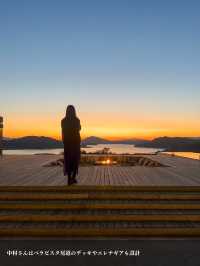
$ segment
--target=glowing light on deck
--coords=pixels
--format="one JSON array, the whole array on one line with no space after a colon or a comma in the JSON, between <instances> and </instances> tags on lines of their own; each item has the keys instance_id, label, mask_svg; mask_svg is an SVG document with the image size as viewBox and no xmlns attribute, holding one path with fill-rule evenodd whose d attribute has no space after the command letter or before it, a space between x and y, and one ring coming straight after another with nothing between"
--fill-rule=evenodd
<instances>
[{"instance_id":1,"label":"glowing light on deck","mask_svg":"<svg viewBox=\"0 0 200 266\"><path fill-rule=\"evenodd\" d=\"M100 160L96 161L96 164L99 165L110 165L117 164L117 161L112 160L108 158L109 159Z\"/></svg>"}]
</instances>

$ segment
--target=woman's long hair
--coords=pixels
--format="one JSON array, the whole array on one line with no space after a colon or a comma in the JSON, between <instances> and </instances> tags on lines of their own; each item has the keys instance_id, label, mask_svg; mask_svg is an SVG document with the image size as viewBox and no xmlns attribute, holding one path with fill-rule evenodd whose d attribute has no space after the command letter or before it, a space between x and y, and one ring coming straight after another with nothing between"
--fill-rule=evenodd
<instances>
[{"instance_id":1,"label":"woman's long hair","mask_svg":"<svg viewBox=\"0 0 200 266\"><path fill-rule=\"evenodd\" d=\"M66 118L70 120L72 120L76 118L76 111L74 106L72 105L68 105L66 111Z\"/></svg>"}]
</instances>

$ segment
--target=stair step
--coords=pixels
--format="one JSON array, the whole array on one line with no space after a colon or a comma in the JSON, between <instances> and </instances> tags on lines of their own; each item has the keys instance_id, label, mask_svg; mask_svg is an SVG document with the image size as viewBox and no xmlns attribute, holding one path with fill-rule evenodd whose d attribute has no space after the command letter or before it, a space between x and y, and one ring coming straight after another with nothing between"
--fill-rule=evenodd
<instances>
[{"instance_id":1,"label":"stair step","mask_svg":"<svg viewBox=\"0 0 200 266\"><path fill-rule=\"evenodd\" d=\"M39 203L37 204L30 202L30 204L26 203L27 204L17 204L15 201L14 203L4 204L0 203L0 210L200 210L200 204L182 204L182 202L179 204L174 204L164 203L160 204L156 203L136 204L109 204L111 203L105 204L91 204L93 203L87 204L58 204L60 203L54 204L49 204Z\"/></svg>"},{"instance_id":2,"label":"stair step","mask_svg":"<svg viewBox=\"0 0 200 266\"><path fill-rule=\"evenodd\" d=\"M144 200L146 199L140 200L128 199L124 200L120 199L100 200L88 200L90 199L84 200L77 199L65 200L39 200L35 199L37 200L1 200L0 202L0 206L5 204L12 205L22 204L25 205L33 205L31 204L42 205L61 204L66 205L96 205L100 204L109 205L121 204L125 205L132 204L145 204L149 205L156 204L164 205L167 204L172 205L177 204L177 205L181 204L194 205L200 205L200 200L149 200Z\"/></svg>"},{"instance_id":3,"label":"stair step","mask_svg":"<svg viewBox=\"0 0 200 266\"><path fill-rule=\"evenodd\" d=\"M191 228L200 228L200 222L182 221L72 221L68 222L64 221L51 221L47 222L39 221L29 221L31 222L25 221L22 222L18 221L19 222L13 221L3 221L1 222L0 223L0 229L9 228L17 228L15 229L24 228L22 229L31 228L45 228L52 229L57 228L64 229L69 228L74 229L78 229L82 228L84 229L97 228L101 229L106 228L141 228L180 228L184 227Z\"/></svg>"},{"instance_id":4,"label":"stair step","mask_svg":"<svg viewBox=\"0 0 200 266\"><path fill-rule=\"evenodd\" d=\"M60 238L69 237L127 237L200 237L200 228L191 228L187 227L177 228L153 228L149 227L150 228L92 228L81 228L77 229L67 228L49 228L51 229L45 228L6 228L0 229L0 236L15 237L21 237L25 236L32 237L62 237Z\"/></svg>"},{"instance_id":5,"label":"stair step","mask_svg":"<svg viewBox=\"0 0 200 266\"><path fill-rule=\"evenodd\" d=\"M200 194L172 194L163 193L165 194L158 193L136 193L132 194L124 193L117 194L117 193L83 193L72 193L68 194L54 193L36 193L38 194L32 193L20 193L22 192L14 193L6 193L4 192L0 194L0 200L113 200L167 200L200 200Z\"/></svg>"},{"instance_id":6,"label":"stair step","mask_svg":"<svg viewBox=\"0 0 200 266\"><path fill-rule=\"evenodd\" d=\"M14 215L12 216L21 215L172 215L170 214L179 215L200 215L200 210L146 210L134 210L136 209L130 210L126 209L118 210L96 210L92 209L92 210L87 209L79 210L29 210L31 209L25 210L19 210L15 209L17 210L4 210L0 212L0 215Z\"/></svg>"},{"instance_id":7,"label":"stair step","mask_svg":"<svg viewBox=\"0 0 200 266\"><path fill-rule=\"evenodd\" d=\"M150 236L171 237L200 237L200 187L143 187L117 186L80 186L76 185L61 187L57 186L47 187L41 186L24 187L20 186L12 187L0 187L0 237L21 237L25 236L30 237L112 237L132 237L137 236L146 237Z\"/></svg>"},{"instance_id":8,"label":"stair step","mask_svg":"<svg viewBox=\"0 0 200 266\"><path fill-rule=\"evenodd\" d=\"M68 192L66 191L74 192L72 191L79 192L83 192L88 191L98 192L96 191L115 192L117 191L122 192L128 192L126 191L135 192L200 192L200 187L198 186L119 186L121 185L115 186L108 185L96 186L74 185L70 186L0 186L0 192L60 192Z\"/></svg>"},{"instance_id":9,"label":"stair step","mask_svg":"<svg viewBox=\"0 0 200 266\"><path fill-rule=\"evenodd\" d=\"M25 214L27 215L15 215L17 216L9 215L0 215L0 222L116 222L127 221L134 222L141 221L139 222L147 221L158 222L156 221L175 222L200 222L200 215L184 215L186 214L164 215L165 214L160 215L156 214L152 215L144 214L146 215L52 215L31 215Z\"/></svg>"}]
</instances>

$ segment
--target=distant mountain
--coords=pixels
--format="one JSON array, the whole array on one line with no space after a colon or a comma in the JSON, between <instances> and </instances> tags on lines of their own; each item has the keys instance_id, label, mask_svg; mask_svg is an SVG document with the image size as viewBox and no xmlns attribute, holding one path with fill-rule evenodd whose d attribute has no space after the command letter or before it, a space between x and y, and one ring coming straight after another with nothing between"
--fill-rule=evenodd
<instances>
[{"instance_id":1,"label":"distant mountain","mask_svg":"<svg viewBox=\"0 0 200 266\"><path fill-rule=\"evenodd\" d=\"M57 139L41 136L28 136L24 137L11 139L9 138L4 138L3 141L3 145L4 149L49 149L60 148L64 147L62 141L56 140ZM87 147L88 145L109 144L129 144L133 145L141 143L144 143L144 140L134 139L124 140L112 141L94 136L89 137L82 140L81 145L83 147Z\"/></svg>"},{"instance_id":2,"label":"distant mountain","mask_svg":"<svg viewBox=\"0 0 200 266\"><path fill-rule=\"evenodd\" d=\"M146 140L134 138L132 139L118 140L112 141L109 143L116 144L127 144L134 145L142 143L146 142L144 141Z\"/></svg>"},{"instance_id":3,"label":"distant mountain","mask_svg":"<svg viewBox=\"0 0 200 266\"><path fill-rule=\"evenodd\" d=\"M82 139L82 144L85 145L90 145L107 144L127 144L136 145L134 144L144 143L144 140L140 139L137 139L133 138L135 139L121 140L109 140L93 136L91 136L87 138L86 137L83 141Z\"/></svg>"},{"instance_id":4,"label":"distant mountain","mask_svg":"<svg viewBox=\"0 0 200 266\"><path fill-rule=\"evenodd\" d=\"M18 138L12 139L4 138L3 143L4 150L5 149L46 149L63 148L63 142L52 138L41 136L27 136L25 137ZM109 141L104 139L93 136L92 136L82 140L81 145L83 147L87 147L87 145L107 144L110 143Z\"/></svg>"},{"instance_id":5,"label":"distant mountain","mask_svg":"<svg viewBox=\"0 0 200 266\"><path fill-rule=\"evenodd\" d=\"M81 142L83 146L86 145L91 145L104 144L108 144L111 142L105 139L93 136L89 136L91 137L88 137L82 140L82 142Z\"/></svg>"},{"instance_id":6,"label":"distant mountain","mask_svg":"<svg viewBox=\"0 0 200 266\"><path fill-rule=\"evenodd\" d=\"M151 141L146 141L138 139L121 140L113 141L93 136L91 136L82 140L81 145L82 147L86 147L90 145L105 144L126 144L135 145L138 147L147 147L163 149L167 151L181 151L200 152L200 138L190 138L174 137L176 138L164 137L156 138ZM52 138L41 136L42 137L34 136L28 136L26 137L12 139L4 138L3 145L4 149L46 149L63 148L63 142Z\"/></svg>"},{"instance_id":7,"label":"distant mountain","mask_svg":"<svg viewBox=\"0 0 200 266\"><path fill-rule=\"evenodd\" d=\"M136 146L138 147L142 147L159 148L164 149L167 151L172 151L193 152L200 152L200 140L199 138L179 137L158 137L160 138L156 138L151 141L146 141L142 143L137 144Z\"/></svg>"},{"instance_id":8,"label":"distant mountain","mask_svg":"<svg viewBox=\"0 0 200 266\"><path fill-rule=\"evenodd\" d=\"M62 142L52 138L41 136L42 137L34 136L25 136L27 137L18 138L7 140L4 139L3 141L3 145L4 149L47 149L58 148L62 148L63 146Z\"/></svg>"}]
</instances>

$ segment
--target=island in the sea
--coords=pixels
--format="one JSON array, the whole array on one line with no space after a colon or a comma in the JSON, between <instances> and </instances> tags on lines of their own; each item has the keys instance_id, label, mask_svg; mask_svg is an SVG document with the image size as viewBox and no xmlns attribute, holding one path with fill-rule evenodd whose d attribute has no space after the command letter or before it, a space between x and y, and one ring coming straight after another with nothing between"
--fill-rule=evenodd
<instances>
[{"instance_id":1,"label":"island in the sea","mask_svg":"<svg viewBox=\"0 0 200 266\"><path fill-rule=\"evenodd\" d=\"M156 138L150 141L142 139L138 139L134 138L130 139L114 140L109 140L101 138L95 136L91 136L86 138L81 141L81 148L87 147L91 145L106 144L126 144L133 145L137 147L154 148L162 149L166 151L173 152L177 151L184 152L200 152L200 138L180 137L162 137ZM62 148L63 144L61 140L58 140L53 138L42 136L25 136L27 137L16 138L10 139L12 138L4 138L3 142L3 146L5 150L14 149L51 149Z\"/></svg>"},{"instance_id":2,"label":"island in the sea","mask_svg":"<svg viewBox=\"0 0 200 266\"><path fill-rule=\"evenodd\" d=\"M160 138L156 138L151 141L144 141L143 143L139 143L135 145L138 147L155 148L159 148L163 149L168 152L200 152L200 136L199 138L181 137L158 137Z\"/></svg>"}]
</instances>

